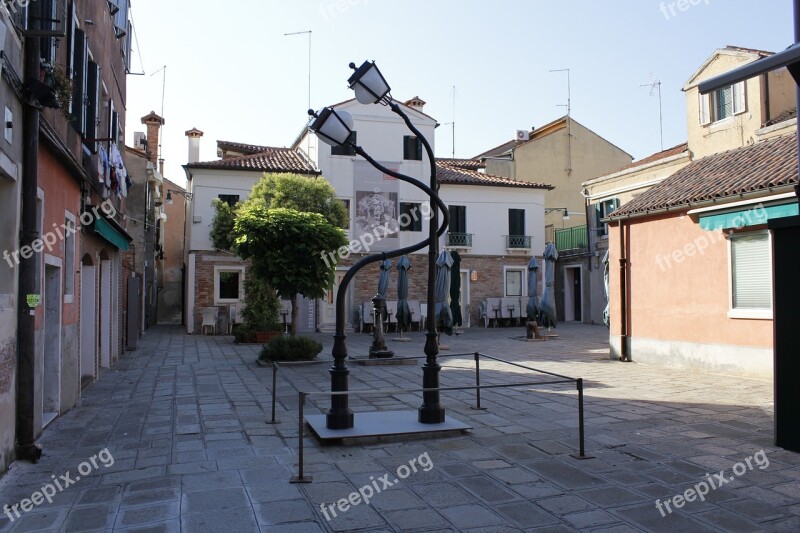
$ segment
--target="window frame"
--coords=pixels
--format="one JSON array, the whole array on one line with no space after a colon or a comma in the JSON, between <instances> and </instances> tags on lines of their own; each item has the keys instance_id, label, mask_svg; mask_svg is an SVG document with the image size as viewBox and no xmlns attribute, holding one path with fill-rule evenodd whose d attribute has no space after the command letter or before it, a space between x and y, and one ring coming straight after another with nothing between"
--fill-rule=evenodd
<instances>
[{"instance_id":1,"label":"window frame","mask_svg":"<svg viewBox=\"0 0 800 533\"><path fill-rule=\"evenodd\" d=\"M214 266L214 290L213 297L214 305L217 306L226 305L236 303L240 303L244 301L244 282L246 267L244 266L235 266ZM220 273L239 273L239 298L235 299L223 298L219 298L220 282Z\"/></svg>"},{"instance_id":2,"label":"window frame","mask_svg":"<svg viewBox=\"0 0 800 533\"><path fill-rule=\"evenodd\" d=\"M746 83L743 81L718 89L705 95L699 93L699 120L701 125L705 126L724 122L747 111L747 101L746 97L747 91ZM731 113L724 117L719 117L719 101L720 95L729 89L731 93Z\"/></svg>"},{"instance_id":3,"label":"window frame","mask_svg":"<svg viewBox=\"0 0 800 533\"><path fill-rule=\"evenodd\" d=\"M400 232L423 232L423 227L421 214L421 202L405 202L401 201L399 204L399 211L398 222L400 217L405 213L410 217L410 222L408 226L400 226ZM409 206L408 210L404 210L404 206ZM415 218L413 213L416 211L417 215Z\"/></svg>"},{"instance_id":4,"label":"window frame","mask_svg":"<svg viewBox=\"0 0 800 533\"><path fill-rule=\"evenodd\" d=\"M505 297L517 297L521 298L524 297L526 290L525 284L526 284L525 267L504 266L503 291ZM519 290L520 294L509 294L509 279L508 277L510 273L518 273L520 277L520 288Z\"/></svg>"},{"instance_id":5,"label":"window frame","mask_svg":"<svg viewBox=\"0 0 800 533\"><path fill-rule=\"evenodd\" d=\"M449 229L451 233L459 233L466 234L468 233L467 224L467 205L455 205L451 204L447 206L450 217L450 222ZM454 224L457 220L463 222L463 228L457 231L453 229L456 226L461 224ZM464 214L461 216L457 216L459 212Z\"/></svg>"},{"instance_id":6,"label":"window frame","mask_svg":"<svg viewBox=\"0 0 800 533\"><path fill-rule=\"evenodd\" d=\"M423 157L423 147L421 139L412 135L405 135L403 138L403 161L422 161ZM411 142L415 141L415 145L412 149Z\"/></svg>"},{"instance_id":7,"label":"window frame","mask_svg":"<svg viewBox=\"0 0 800 533\"><path fill-rule=\"evenodd\" d=\"M598 238L608 238L608 223L601 222L602 219L606 217L612 212L620 207L620 203L618 197L612 197L595 203L595 215L596 233Z\"/></svg>"},{"instance_id":8,"label":"window frame","mask_svg":"<svg viewBox=\"0 0 800 533\"><path fill-rule=\"evenodd\" d=\"M233 209L241 200L241 195L225 194L218 194L217 197L219 200L229 205ZM235 197L237 199L232 204L230 200Z\"/></svg>"},{"instance_id":9,"label":"window frame","mask_svg":"<svg viewBox=\"0 0 800 533\"><path fill-rule=\"evenodd\" d=\"M734 241L741 238L756 235L762 235L766 236L768 253L766 255L768 269L768 275L771 280L773 269L771 249L772 251L772 233L768 230L756 230L758 231L739 232L735 233L726 239L727 243L728 287L728 308L727 317L733 319L744 319L773 320L773 315L772 300L774 296L773 290L770 284L770 308L748 308L734 307L734 272L733 253Z\"/></svg>"}]
</instances>

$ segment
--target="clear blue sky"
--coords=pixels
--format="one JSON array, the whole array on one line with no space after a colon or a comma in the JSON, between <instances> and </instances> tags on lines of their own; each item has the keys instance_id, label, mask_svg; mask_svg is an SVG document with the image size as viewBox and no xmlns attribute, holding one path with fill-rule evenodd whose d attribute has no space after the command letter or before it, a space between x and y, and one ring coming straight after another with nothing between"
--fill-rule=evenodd
<instances>
[{"instance_id":1,"label":"clear blue sky","mask_svg":"<svg viewBox=\"0 0 800 533\"><path fill-rule=\"evenodd\" d=\"M674 1L646 0L401 0L258 0L194 1L132 0L132 15L139 46L134 43L133 70L146 75L128 77L127 140L131 144L134 131L145 130L139 119L151 110L161 113L163 74L157 70L167 65L162 156L166 159L166 177L181 184L188 150L184 132L194 126L206 132L201 145L201 159L216 160L216 139L277 146L289 145L306 123L308 102L308 36L283 34L311 30L311 107L318 108L350 98L348 63L375 60L391 85L395 99L404 100L417 95L428 102L425 111L439 121L436 142L437 156L450 157L454 109L453 86L455 86L456 157L470 157L512 138L516 130L542 125L566 113L567 82L565 73L549 73L551 69L571 68L572 117L639 159L659 150L658 98L640 85L656 78L662 82L665 148L686 141L683 84L715 49L729 45L778 51L793 43L791 0L696 0L682 12Z\"/></svg>"}]
</instances>

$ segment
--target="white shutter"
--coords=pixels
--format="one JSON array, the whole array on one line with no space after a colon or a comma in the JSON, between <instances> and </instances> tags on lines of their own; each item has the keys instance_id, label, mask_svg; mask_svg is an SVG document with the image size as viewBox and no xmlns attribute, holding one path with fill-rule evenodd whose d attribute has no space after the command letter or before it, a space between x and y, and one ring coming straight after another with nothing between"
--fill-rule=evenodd
<instances>
[{"instance_id":1,"label":"white shutter","mask_svg":"<svg viewBox=\"0 0 800 533\"><path fill-rule=\"evenodd\" d=\"M733 309L772 309L772 282L771 253L768 232L761 233L738 236L734 236L731 241L733 296Z\"/></svg>"},{"instance_id":2,"label":"white shutter","mask_svg":"<svg viewBox=\"0 0 800 533\"><path fill-rule=\"evenodd\" d=\"M743 81L738 83L733 86L733 96L734 100L733 107L733 113L736 114L741 113L745 111L745 82Z\"/></svg>"},{"instance_id":3,"label":"white shutter","mask_svg":"<svg viewBox=\"0 0 800 533\"><path fill-rule=\"evenodd\" d=\"M710 94L703 95L698 93L699 97L699 104L700 124L703 125L711 123L710 114Z\"/></svg>"}]
</instances>

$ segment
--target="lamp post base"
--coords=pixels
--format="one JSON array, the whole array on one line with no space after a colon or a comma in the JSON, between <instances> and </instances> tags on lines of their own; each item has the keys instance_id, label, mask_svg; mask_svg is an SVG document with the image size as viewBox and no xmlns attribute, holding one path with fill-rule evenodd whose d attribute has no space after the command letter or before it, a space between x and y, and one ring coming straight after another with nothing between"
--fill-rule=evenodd
<instances>
[{"instance_id":1,"label":"lamp post base","mask_svg":"<svg viewBox=\"0 0 800 533\"><path fill-rule=\"evenodd\" d=\"M354 415L352 411L348 409L346 412L340 412L334 413L333 411L329 411L326 416L326 426L328 429L335 430L350 429L354 427Z\"/></svg>"},{"instance_id":2,"label":"lamp post base","mask_svg":"<svg viewBox=\"0 0 800 533\"><path fill-rule=\"evenodd\" d=\"M422 405L418 411L418 422L425 424L439 424L445 422L445 407L429 407Z\"/></svg>"}]
</instances>

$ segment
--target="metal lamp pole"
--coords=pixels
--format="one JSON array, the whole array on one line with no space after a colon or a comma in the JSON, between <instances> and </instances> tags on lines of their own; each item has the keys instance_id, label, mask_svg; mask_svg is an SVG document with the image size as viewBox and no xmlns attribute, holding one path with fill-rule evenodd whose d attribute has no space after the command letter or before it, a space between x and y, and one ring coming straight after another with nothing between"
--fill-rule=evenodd
<instances>
[{"instance_id":1,"label":"metal lamp pole","mask_svg":"<svg viewBox=\"0 0 800 533\"><path fill-rule=\"evenodd\" d=\"M348 391L349 370L345 362L348 355L345 332L345 305L347 288L357 273L369 264L404 255L429 246L429 279L428 302L430 315L435 305L435 263L438 238L447 230L449 218L446 206L433 188L416 179L387 168L376 161L362 148L353 142L352 119L346 112L325 108L318 114L309 109L309 114L316 118L308 128L327 144L352 146L355 152L380 171L397 179L413 185L425 192L430 197L433 207L428 238L416 244L392 251L374 254L361 259L347 271L338 288L336 299L336 322L332 354L335 362L330 369L332 393ZM354 424L353 411L348 407L348 395L331 395L331 407L326 417L327 429L351 429ZM437 353L435 321L430 320L426 339L425 352L428 357L424 370L424 387L438 387L438 374L440 367L436 362ZM439 403L439 394L436 390L432 396L425 393L423 405L420 409L419 420L425 423L438 423L444 421L444 410ZM429 144L396 104L394 104L408 126L422 141L428 150L431 165L432 185L436 187L435 164ZM438 209L443 212L443 223L438 227Z\"/></svg>"}]
</instances>

